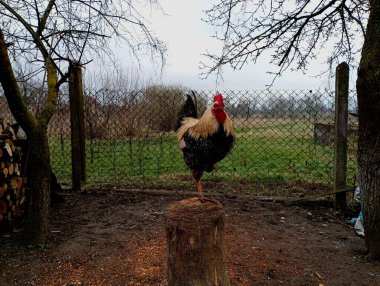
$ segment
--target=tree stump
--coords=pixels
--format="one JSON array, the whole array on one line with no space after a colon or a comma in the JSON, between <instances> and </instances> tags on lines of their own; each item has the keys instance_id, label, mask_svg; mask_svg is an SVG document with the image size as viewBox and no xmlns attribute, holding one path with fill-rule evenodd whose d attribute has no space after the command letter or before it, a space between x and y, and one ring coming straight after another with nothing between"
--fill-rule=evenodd
<instances>
[{"instance_id":1,"label":"tree stump","mask_svg":"<svg viewBox=\"0 0 380 286\"><path fill-rule=\"evenodd\" d=\"M230 286L224 253L224 209L220 202L207 200L203 203L197 198L190 198L172 204L167 208L165 213L166 221L167 245L168 249L167 256L167 264L168 268L167 277L169 286Z\"/></svg>"}]
</instances>

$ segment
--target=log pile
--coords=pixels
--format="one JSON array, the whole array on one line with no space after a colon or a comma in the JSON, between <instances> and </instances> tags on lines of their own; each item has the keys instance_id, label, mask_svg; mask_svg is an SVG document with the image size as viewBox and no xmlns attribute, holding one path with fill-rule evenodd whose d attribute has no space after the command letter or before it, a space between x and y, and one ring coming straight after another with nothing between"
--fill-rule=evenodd
<instances>
[{"instance_id":1,"label":"log pile","mask_svg":"<svg viewBox=\"0 0 380 286\"><path fill-rule=\"evenodd\" d=\"M0 231L8 230L12 229L13 225L21 218L23 211L23 206L26 201L24 182L22 171L23 167L23 148L19 146L16 137L14 128L11 126L9 121L5 121L0 118Z\"/></svg>"}]
</instances>

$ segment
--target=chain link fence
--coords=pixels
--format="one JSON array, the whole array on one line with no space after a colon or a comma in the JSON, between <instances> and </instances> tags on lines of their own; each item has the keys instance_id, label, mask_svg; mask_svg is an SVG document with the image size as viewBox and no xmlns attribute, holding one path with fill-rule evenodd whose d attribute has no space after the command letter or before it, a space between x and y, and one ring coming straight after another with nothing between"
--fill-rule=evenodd
<instances>
[{"instance_id":1,"label":"chain link fence","mask_svg":"<svg viewBox=\"0 0 380 286\"><path fill-rule=\"evenodd\" d=\"M249 91L221 91L225 98L226 111L232 119L237 133L237 140L233 150L217 167L212 173L203 175L205 185L217 182L225 187L245 189L248 193L252 186L258 183L263 184L296 182L331 185L333 178L334 105L335 101L334 93L317 90ZM126 91L103 89L94 90L86 89L84 98L85 114L87 177L87 184L91 186L103 186L189 189L193 187L191 173L186 166L176 141L174 129L178 112L185 99L185 89L174 87L153 86L142 90ZM68 97L64 91L60 96L58 109L49 126L50 149L53 168L60 181L67 184L71 183L70 119ZM357 172L356 155L357 137L356 96L351 92L349 102L349 126L349 139L347 181L349 186L357 185ZM197 104L201 114L212 101L215 91L197 91ZM10 117L4 97L0 97L3 117Z\"/></svg>"}]
</instances>

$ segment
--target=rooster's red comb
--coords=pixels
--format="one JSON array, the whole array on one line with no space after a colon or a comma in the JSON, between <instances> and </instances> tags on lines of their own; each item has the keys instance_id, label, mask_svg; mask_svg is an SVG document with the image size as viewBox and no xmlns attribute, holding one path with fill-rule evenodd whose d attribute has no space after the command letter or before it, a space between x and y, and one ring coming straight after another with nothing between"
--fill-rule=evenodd
<instances>
[{"instance_id":1,"label":"rooster's red comb","mask_svg":"<svg viewBox=\"0 0 380 286\"><path fill-rule=\"evenodd\" d=\"M215 96L214 97L213 102L217 102L222 106L224 106L224 102L223 97L221 93L217 92Z\"/></svg>"}]
</instances>

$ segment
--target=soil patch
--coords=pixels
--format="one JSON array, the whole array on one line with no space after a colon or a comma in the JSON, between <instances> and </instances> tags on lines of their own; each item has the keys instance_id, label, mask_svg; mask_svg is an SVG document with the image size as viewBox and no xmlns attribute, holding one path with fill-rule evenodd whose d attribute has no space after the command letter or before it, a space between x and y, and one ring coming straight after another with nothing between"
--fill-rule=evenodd
<instances>
[{"instance_id":1,"label":"soil patch","mask_svg":"<svg viewBox=\"0 0 380 286\"><path fill-rule=\"evenodd\" d=\"M65 194L65 202L54 207L51 218L51 231L47 245L43 248L29 248L21 247L16 244L18 233L0 237L0 286L47 285L67 286L92 285L104 285L153 286L166 285L166 238L164 216L164 211L169 204L185 197L179 193L169 196L113 191L109 190ZM226 214L226 237L225 246L231 285L380 285L380 263L366 260L364 240L356 236L353 230L344 223L344 218L339 218L334 210L326 207L312 207L289 206L279 203L246 198L218 197L224 206Z\"/></svg>"}]
</instances>

